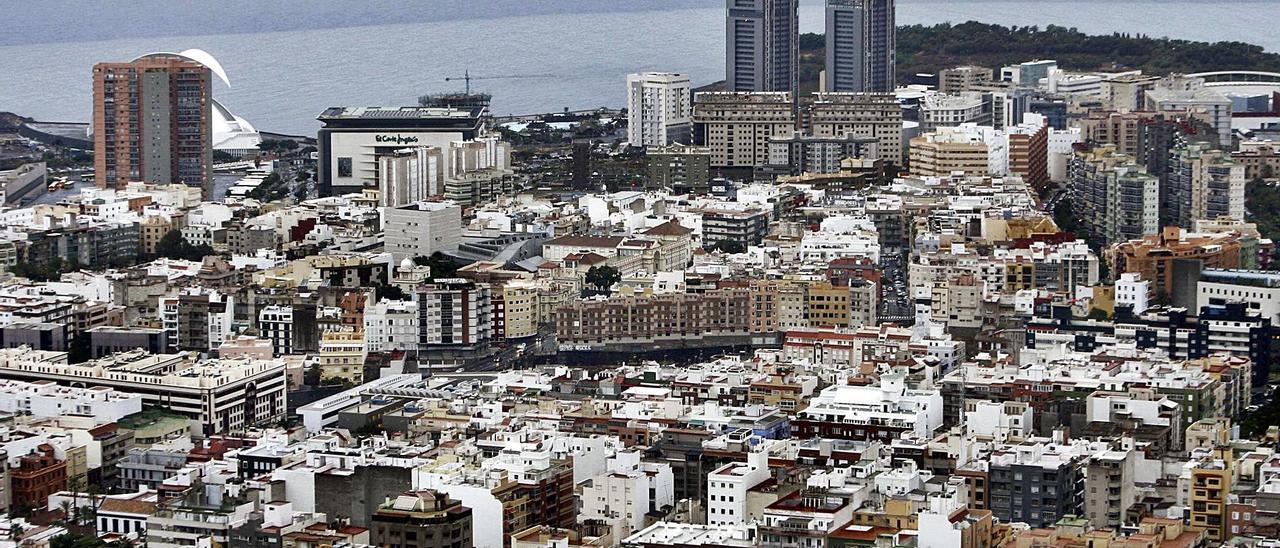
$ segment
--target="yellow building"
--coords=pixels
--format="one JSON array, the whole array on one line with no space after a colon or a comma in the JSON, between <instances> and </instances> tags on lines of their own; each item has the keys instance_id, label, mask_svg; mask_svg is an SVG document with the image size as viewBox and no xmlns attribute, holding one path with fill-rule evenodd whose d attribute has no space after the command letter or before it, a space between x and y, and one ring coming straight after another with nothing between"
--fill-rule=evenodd
<instances>
[{"instance_id":1,"label":"yellow building","mask_svg":"<svg viewBox=\"0 0 1280 548\"><path fill-rule=\"evenodd\" d=\"M946 176L958 171L970 176L989 176L988 147L979 135L951 128L938 128L937 132L910 139L910 170L913 175L922 177L937 176Z\"/></svg>"},{"instance_id":2,"label":"yellow building","mask_svg":"<svg viewBox=\"0 0 1280 548\"><path fill-rule=\"evenodd\" d=\"M336 378L344 379L356 384L361 384L363 380L363 369L365 358L365 348L364 333L360 331L330 331L323 334L320 343L320 349L317 359L317 363L321 370L321 379Z\"/></svg>"},{"instance_id":3,"label":"yellow building","mask_svg":"<svg viewBox=\"0 0 1280 548\"><path fill-rule=\"evenodd\" d=\"M144 218L140 223L139 244L139 251L145 255L155 255L158 243L170 230L174 229L173 224L166 218L157 215L153 215Z\"/></svg>"},{"instance_id":4,"label":"yellow building","mask_svg":"<svg viewBox=\"0 0 1280 548\"><path fill-rule=\"evenodd\" d=\"M1206 531L1208 538L1212 541L1222 541L1227 539L1226 529L1228 497L1231 491L1233 454L1230 446L1220 446L1213 449L1212 454L1201 458L1193 467L1189 484L1190 516L1190 526Z\"/></svg>"},{"instance_id":5,"label":"yellow building","mask_svg":"<svg viewBox=\"0 0 1280 548\"><path fill-rule=\"evenodd\" d=\"M530 281L520 280L512 280L503 286L504 315L503 319L506 339L517 339L537 335L539 324L539 291L538 284Z\"/></svg>"}]
</instances>

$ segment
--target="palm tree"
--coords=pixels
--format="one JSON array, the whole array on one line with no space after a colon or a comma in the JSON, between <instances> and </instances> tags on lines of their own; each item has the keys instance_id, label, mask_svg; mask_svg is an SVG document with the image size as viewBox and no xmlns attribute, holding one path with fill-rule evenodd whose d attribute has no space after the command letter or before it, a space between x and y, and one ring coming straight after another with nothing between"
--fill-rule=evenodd
<instances>
[{"instance_id":1,"label":"palm tree","mask_svg":"<svg viewBox=\"0 0 1280 548\"><path fill-rule=\"evenodd\" d=\"M64 500L59 503L59 507L62 513L62 519L64 523L75 524L76 522L72 520L72 510L73 506L71 501Z\"/></svg>"}]
</instances>

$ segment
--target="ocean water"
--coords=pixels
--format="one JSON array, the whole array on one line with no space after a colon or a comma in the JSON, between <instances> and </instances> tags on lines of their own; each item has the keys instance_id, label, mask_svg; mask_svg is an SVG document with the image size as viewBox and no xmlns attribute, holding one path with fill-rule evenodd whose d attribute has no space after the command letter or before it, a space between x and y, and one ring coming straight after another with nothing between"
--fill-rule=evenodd
<instances>
[{"instance_id":1,"label":"ocean water","mask_svg":"<svg viewBox=\"0 0 1280 548\"><path fill-rule=\"evenodd\" d=\"M626 73L649 70L687 72L697 86L723 79L723 0L429 0L422 2L387 0L298 0L289 2L249 0L134 0L126 3L89 0L0 0L6 32L0 34L0 109L51 121L88 121L91 111L91 67L96 61L127 60L148 52L202 48L216 56L230 75L231 88L217 82L213 93L222 103L263 130L308 134L318 127L315 116L330 105L415 105L418 94L461 90L462 83L444 81L467 70L475 77L472 88L493 93L496 114L514 114L623 105ZM1124 32L1210 41L1230 40L1254 43L1280 53L1280 39L1272 22L1280 20L1280 0L1137 1L1105 0L898 0L899 24L979 21L1009 25L1061 25L1092 33ZM801 0L801 28L807 32L821 32L823 11L819 0Z\"/></svg>"}]
</instances>

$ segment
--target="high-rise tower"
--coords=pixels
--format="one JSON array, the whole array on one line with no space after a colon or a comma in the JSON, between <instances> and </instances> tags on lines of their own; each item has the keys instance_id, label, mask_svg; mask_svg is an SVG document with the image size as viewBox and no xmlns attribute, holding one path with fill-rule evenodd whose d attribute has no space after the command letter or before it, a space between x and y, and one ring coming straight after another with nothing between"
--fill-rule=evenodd
<instances>
[{"instance_id":1,"label":"high-rise tower","mask_svg":"<svg viewBox=\"0 0 1280 548\"><path fill-rule=\"evenodd\" d=\"M895 55L896 45L895 0L826 0L826 34L825 91L848 92L892 92L895 86Z\"/></svg>"},{"instance_id":2,"label":"high-rise tower","mask_svg":"<svg viewBox=\"0 0 1280 548\"><path fill-rule=\"evenodd\" d=\"M94 102L93 121L96 182L102 188L123 188L127 183L135 181L164 184L180 183L200 187L207 199L211 190L212 138L211 123L211 70L199 62L177 54L158 53L143 56L126 63L100 63L94 66Z\"/></svg>"},{"instance_id":3,"label":"high-rise tower","mask_svg":"<svg viewBox=\"0 0 1280 548\"><path fill-rule=\"evenodd\" d=\"M798 0L727 0L726 35L726 75L727 89L731 91L795 91L798 86L798 61L799 39Z\"/></svg>"}]
</instances>

